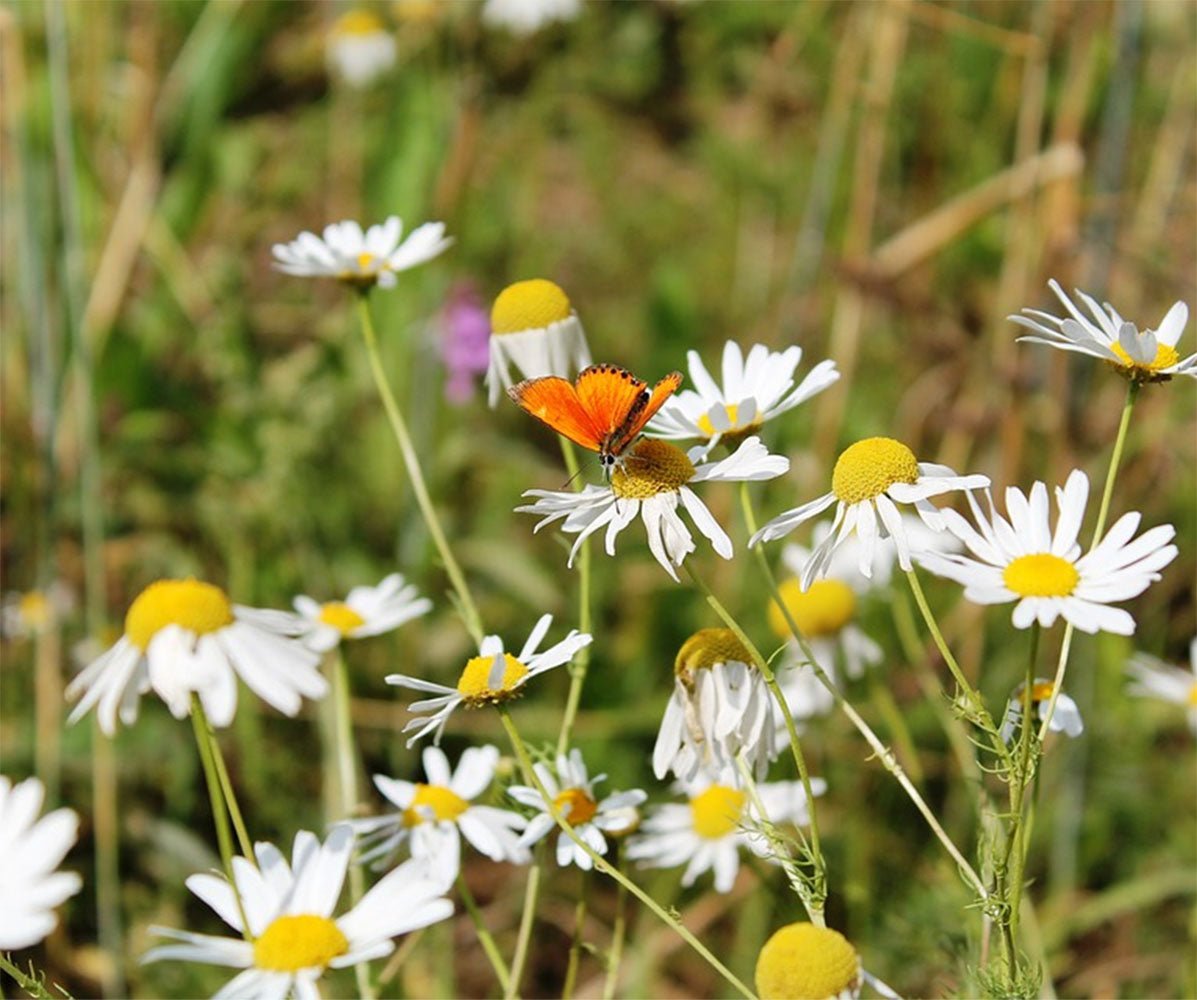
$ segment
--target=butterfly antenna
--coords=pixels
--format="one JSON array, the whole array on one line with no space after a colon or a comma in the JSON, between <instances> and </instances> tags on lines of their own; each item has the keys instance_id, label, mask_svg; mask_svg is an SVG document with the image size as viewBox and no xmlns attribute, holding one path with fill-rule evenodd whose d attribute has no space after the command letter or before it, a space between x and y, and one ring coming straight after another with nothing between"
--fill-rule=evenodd
<instances>
[{"instance_id":1,"label":"butterfly antenna","mask_svg":"<svg viewBox=\"0 0 1197 1000\"><path fill-rule=\"evenodd\" d=\"M562 490L569 488L582 472L580 467L576 472L574 472L560 488Z\"/></svg>"}]
</instances>

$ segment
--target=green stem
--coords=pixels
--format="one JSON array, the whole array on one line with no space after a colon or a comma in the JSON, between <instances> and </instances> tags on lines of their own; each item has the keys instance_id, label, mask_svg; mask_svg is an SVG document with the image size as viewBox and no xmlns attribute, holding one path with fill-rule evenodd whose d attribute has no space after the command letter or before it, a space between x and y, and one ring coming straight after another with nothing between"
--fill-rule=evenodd
<instances>
[{"instance_id":1,"label":"green stem","mask_svg":"<svg viewBox=\"0 0 1197 1000\"><path fill-rule=\"evenodd\" d=\"M575 909L574 926L564 983L561 996L563 1000L570 1000L574 991L584 935L583 933L588 901L588 892L590 883L589 872L581 871L581 887Z\"/></svg>"},{"instance_id":2,"label":"green stem","mask_svg":"<svg viewBox=\"0 0 1197 1000\"><path fill-rule=\"evenodd\" d=\"M580 837L555 806L552 798L536 773L526 746L516 728L505 705L499 704L497 709L526 779L535 787L545 803L545 807L564 835L568 836L591 860L595 868L614 879L678 934L717 972L744 997L755 999L755 994L737 977L677 919L603 857L596 852Z\"/></svg>"},{"instance_id":3,"label":"green stem","mask_svg":"<svg viewBox=\"0 0 1197 1000\"><path fill-rule=\"evenodd\" d=\"M20 989L24 991L32 1000L51 1000L51 994L35 973L32 964L30 964L30 972L26 973L13 962L9 954L0 951L0 971L11 977Z\"/></svg>"},{"instance_id":4,"label":"green stem","mask_svg":"<svg viewBox=\"0 0 1197 1000\"><path fill-rule=\"evenodd\" d=\"M483 630L480 616L463 574L449 546L430 497L419 460L406 425L387 380L378 349L376 335L368 304L368 291L362 291L356 296L361 329L372 374L389 422L399 447L421 513L455 591L466 626L477 644L483 640Z\"/></svg>"},{"instance_id":5,"label":"green stem","mask_svg":"<svg viewBox=\"0 0 1197 1000\"><path fill-rule=\"evenodd\" d=\"M604 1000L613 1000L618 986L626 928L626 908L627 890L622 881L618 886L612 935L612 940L608 956L606 973L602 996ZM622 839L616 842L615 868L620 868L622 859Z\"/></svg>"},{"instance_id":6,"label":"green stem","mask_svg":"<svg viewBox=\"0 0 1197 1000\"><path fill-rule=\"evenodd\" d=\"M209 734L216 771L222 791L238 840L241 852L251 864L256 864L256 856L253 850L253 845L240 809L225 761L214 733L205 717L204 722Z\"/></svg>"},{"instance_id":7,"label":"green stem","mask_svg":"<svg viewBox=\"0 0 1197 1000\"><path fill-rule=\"evenodd\" d=\"M587 674L590 661L590 646L585 646L569 664L570 685L556 749L557 756L567 753L572 729L580 703L581 694ZM591 583L592 562L589 538L582 543L579 555L579 586L578 609L579 631L584 634L592 634ZM564 459L572 481L577 481L577 490L583 489L579 477L580 469L574 446L568 439L561 437L560 441Z\"/></svg>"},{"instance_id":8,"label":"green stem","mask_svg":"<svg viewBox=\"0 0 1197 1000\"><path fill-rule=\"evenodd\" d=\"M494 939L487 928L481 911L473 895L469 889L463 874L459 871L457 878L457 886L464 905L472 921L476 935L495 973L501 987L506 993L510 980L510 973L501 955Z\"/></svg>"},{"instance_id":9,"label":"green stem","mask_svg":"<svg viewBox=\"0 0 1197 1000\"><path fill-rule=\"evenodd\" d=\"M504 996L506 1000L511 1000L518 995L519 987L528 954L531 934L534 924L542 870L541 866L542 862L541 852L537 851L532 865L529 870L516 946L512 961L510 978L505 988Z\"/></svg>"}]
</instances>

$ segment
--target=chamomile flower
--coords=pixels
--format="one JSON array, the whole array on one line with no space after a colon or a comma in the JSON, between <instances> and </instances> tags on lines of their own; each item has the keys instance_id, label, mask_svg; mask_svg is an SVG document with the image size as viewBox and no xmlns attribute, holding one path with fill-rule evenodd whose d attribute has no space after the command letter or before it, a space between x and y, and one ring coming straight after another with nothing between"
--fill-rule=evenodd
<instances>
[{"instance_id":1,"label":"chamomile flower","mask_svg":"<svg viewBox=\"0 0 1197 1000\"><path fill-rule=\"evenodd\" d=\"M0 606L0 634L7 638L21 639L45 632L64 618L74 607L74 598L70 588L65 583L55 580L46 588L6 594Z\"/></svg>"},{"instance_id":2,"label":"chamomile flower","mask_svg":"<svg viewBox=\"0 0 1197 1000\"><path fill-rule=\"evenodd\" d=\"M551 22L574 20L582 10L581 0L486 0L481 15L483 23L491 27L504 29L518 36L529 36Z\"/></svg>"},{"instance_id":3,"label":"chamomile flower","mask_svg":"<svg viewBox=\"0 0 1197 1000\"><path fill-rule=\"evenodd\" d=\"M1128 689L1129 694L1162 700L1186 707L1188 723L1192 731L1197 735L1197 636L1190 643L1190 670L1175 667L1147 654L1137 653L1127 666L1127 670L1134 682Z\"/></svg>"},{"instance_id":4,"label":"chamomile flower","mask_svg":"<svg viewBox=\"0 0 1197 1000\"><path fill-rule=\"evenodd\" d=\"M958 476L947 466L918 462L909 447L891 438L875 437L856 442L840 454L833 471L831 492L778 516L755 533L748 545L778 539L835 504L836 508L831 530L812 552L799 579L804 589L824 574L834 552L855 532L858 537L858 571L871 577L874 554L878 538L892 537L901 569L911 570L911 548L897 503L912 504L921 520L932 530L943 530L942 514L928 498L957 490L970 490L988 486L989 478L982 475Z\"/></svg>"},{"instance_id":5,"label":"chamomile flower","mask_svg":"<svg viewBox=\"0 0 1197 1000\"><path fill-rule=\"evenodd\" d=\"M1088 314L1077 308L1054 278L1048 284L1070 315L1062 318L1037 309L1023 308L1023 314L1007 317L1012 321L1033 331L1036 335L1019 337L1019 340L1052 346L1062 350L1085 354L1107 362L1126 378L1139 383L1168 381L1174 374L1197 378L1197 353L1181 359L1176 347L1187 323L1189 308L1180 300L1173 304L1156 330L1139 331L1135 324L1128 322L1108 303L1102 307L1090 296L1078 289L1076 293L1088 310Z\"/></svg>"},{"instance_id":6,"label":"chamomile flower","mask_svg":"<svg viewBox=\"0 0 1197 1000\"><path fill-rule=\"evenodd\" d=\"M195 874L186 880L187 887L240 935L247 933L248 940L154 927L150 930L175 942L150 949L141 961L179 960L206 963L243 970L218 991L216 997L277 998L293 995L304 1000L319 998L317 982L327 969L341 969L387 956L394 951L394 937L448 918L454 910L441 884L426 877L414 862L399 866L374 885L353 908L339 917L333 915L340 897L354 841L354 831L346 824L334 825L323 845L313 832L301 831L295 836L290 864L274 844L255 843L256 864L242 856L232 859L237 893L222 874Z\"/></svg>"},{"instance_id":7,"label":"chamomile flower","mask_svg":"<svg viewBox=\"0 0 1197 1000\"><path fill-rule=\"evenodd\" d=\"M494 408L503 392L514 384L509 370L513 365L524 379L548 376L571 377L592 363L583 327L566 294L557 284L544 279L531 279L514 283L502 291L493 304L490 321L489 362L486 377L489 406Z\"/></svg>"},{"instance_id":8,"label":"chamomile flower","mask_svg":"<svg viewBox=\"0 0 1197 1000\"><path fill-rule=\"evenodd\" d=\"M922 561L926 569L964 585L966 598L981 605L1017 602L1012 618L1014 626L1023 630L1036 622L1049 628L1059 616L1086 633L1102 631L1125 635L1133 634L1136 622L1128 612L1108 605L1136 597L1160 577L1158 572L1175 558L1178 549L1169 543L1175 533L1171 525L1156 526L1132 541L1142 516L1135 511L1122 516L1084 557L1077 542L1090 486L1085 473L1074 469L1063 488L1055 491L1059 516L1054 533L1050 530L1047 485L1035 482L1029 497L1013 486L1005 491L1008 520L997 513L990 496L988 518L970 495L969 500L977 530L955 511L943 511L947 526L973 554L927 554Z\"/></svg>"},{"instance_id":9,"label":"chamomile flower","mask_svg":"<svg viewBox=\"0 0 1197 1000\"><path fill-rule=\"evenodd\" d=\"M377 586L360 586L352 588L345 600L320 603L305 595L297 596L293 602L306 630L303 637L308 646L319 652L325 652L337 646L343 638L353 639L382 634L428 612L432 607L431 600L419 597L415 585L406 585L402 574L393 573L384 578Z\"/></svg>"},{"instance_id":10,"label":"chamomile flower","mask_svg":"<svg viewBox=\"0 0 1197 1000\"><path fill-rule=\"evenodd\" d=\"M761 1000L793 1000L798 997L813 1000L854 1000L860 996L863 972L860 956L850 942L838 931L806 922L796 922L780 928L766 942L759 953L755 973L756 988Z\"/></svg>"},{"instance_id":11,"label":"chamomile flower","mask_svg":"<svg viewBox=\"0 0 1197 1000\"><path fill-rule=\"evenodd\" d=\"M404 843L409 841L411 856L430 876L446 885L454 882L460 867L460 841L462 836L481 853L494 860L525 864L530 855L518 840L527 823L518 813L472 802L491 786L500 757L497 747L489 745L465 749L455 771L451 770L446 755L437 747L425 747L422 758L427 781L420 784L376 774L373 781L383 796L400 811L385 816L351 821L355 830L364 836L360 860L364 863L379 858L384 859Z\"/></svg>"},{"instance_id":12,"label":"chamomile flower","mask_svg":"<svg viewBox=\"0 0 1197 1000\"><path fill-rule=\"evenodd\" d=\"M277 269L288 274L304 277L329 277L360 288L378 286L389 289L397 283L397 273L427 262L442 253L453 241L444 236L445 226L439 222L423 223L401 241L403 226L399 216L390 216L384 223L371 226L364 232L357 221L347 220L325 226L322 238L306 230L290 243L273 245L272 251Z\"/></svg>"},{"instance_id":13,"label":"chamomile flower","mask_svg":"<svg viewBox=\"0 0 1197 1000\"><path fill-rule=\"evenodd\" d=\"M770 454L756 436L746 439L733 454L717 462L702 462L704 448L699 446L686 453L664 440L640 439L624 457L623 463L612 471L608 485L588 484L581 492L529 490L523 496L536 498L535 502L515 509L542 516L534 531L561 519L563 531L578 534L569 557L570 565L583 540L601 528L605 528L605 550L613 556L616 537L640 514L646 528L650 552L676 582L676 568L697 547L677 508L682 506L719 555L729 560L733 553L732 541L688 484L709 481L756 481L774 478L788 471L789 459Z\"/></svg>"},{"instance_id":14,"label":"chamomile flower","mask_svg":"<svg viewBox=\"0 0 1197 1000\"><path fill-rule=\"evenodd\" d=\"M317 669L318 654L293 637L298 627L292 614L236 606L219 587L193 579L165 579L146 587L128 608L122 637L105 653L83 670L67 688L66 697L80 699L67 721L73 723L97 705L99 725L109 736L115 732L118 709L121 721L130 726L137 717L140 696L153 688L177 719L190 714L192 693L197 695L212 725L222 727L230 724L236 711L238 674L252 691L281 712L293 716L299 711L302 696L317 700L325 694L328 685Z\"/></svg>"},{"instance_id":15,"label":"chamomile flower","mask_svg":"<svg viewBox=\"0 0 1197 1000\"><path fill-rule=\"evenodd\" d=\"M739 869L739 850L744 847L764 856L769 847L763 837L751 831L749 825L761 819L747 791L736 787L728 776L720 782L701 776L697 781L679 786L690 800L686 804L670 803L659 806L642 824L642 830L628 844L627 857L648 867L665 868L687 865L682 880L683 887L689 887L706 871L713 870L716 891L723 893L730 891ZM800 782L758 783L756 790L770 822L776 824L788 822L800 825L809 824L809 812L804 789ZM815 795L822 794L826 787L822 779L810 779Z\"/></svg>"},{"instance_id":16,"label":"chamomile flower","mask_svg":"<svg viewBox=\"0 0 1197 1000\"><path fill-rule=\"evenodd\" d=\"M408 747L429 733L434 732L434 742L438 743L448 720L454 711L463 705L471 709L504 702L519 696L524 685L533 678L570 661L578 651L592 642L592 636L573 630L564 639L542 652L536 652L552 623L552 614L546 614L540 618L518 655L505 652L503 642L497 635L486 635L479 648L479 654L467 662L455 687L449 687L406 675L395 674L385 677L387 683L434 695L434 697L412 703L408 709L414 716L405 726L402 732L417 731L407 742Z\"/></svg>"},{"instance_id":17,"label":"chamomile flower","mask_svg":"<svg viewBox=\"0 0 1197 1000\"><path fill-rule=\"evenodd\" d=\"M1050 732L1062 732L1074 738L1082 734L1084 727L1079 708L1073 699L1062 692L1057 697L1049 728ZM1010 696L1000 731L1001 739L1007 743L1011 742L1020 727L1023 715L1025 684L1020 684ZM1054 682L1037 677L1031 689L1031 703L1040 722L1047 719L1054 690Z\"/></svg>"},{"instance_id":18,"label":"chamomile flower","mask_svg":"<svg viewBox=\"0 0 1197 1000\"><path fill-rule=\"evenodd\" d=\"M629 808L639 807L647 797L643 790L636 789L612 793L599 801L593 788L607 777L602 774L590 778L580 750L574 749L567 755L557 755L555 774L544 762L533 764L536 774L553 801L553 808L574 830L578 837L600 856L607 853L606 832L615 835L625 832L629 823ZM507 791L520 804L538 810L519 840L524 847L539 842L558 825L539 790L533 786L513 785ZM559 866L577 865L581 870L590 870L593 862L589 855L568 836L560 835L557 842L556 855Z\"/></svg>"},{"instance_id":19,"label":"chamomile flower","mask_svg":"<svg viewBox=\"0 0 1197 1000\"><path fill-rule=\"evenodd\" d=\"M653 753L653 772L659 780L671 771L681 780L692 780L701 768L711 774L735 769L735 758L742 753L759 778L764 776L769 762L778 756L774 733L777 727L772 698L748 651L729 628L701 628L684 642L675 659L673 693L667 705Z\"/></svg>"},{"instance_id":20,"label":"chamomile flower","mask_svg":"<svg viewBox=\"0 0 1197 1000\"><path fill-rule=\"evenodd\" d=\"M8 777L0 775L0 951L34 946L49 934L58 923L54 909L81 889L82 881L78 874L56 870L76 840L79 820L71 809L59 808L38 818L44 799L44 787L38 779L30 778L13 785Z\"/></svg>"},{"instance_id":21,"label":"chamomile flower","mask_svg":"<svg viewBox=\"0 0 1197 1000\"><path fill-rule=\"evenodd\" d=\"M353 8L337 19L330 32L327 47L327 60L333 73L354 87L363 88L385 74L395 65L397 52L396 40L378 17L369 11Z\"/></svg>"},{"instance_id":22,"label":"chamomile flower","mask_svg":"<svg viewBox=\"0 0 1197 1000\"><path fill-rule=\"evenodd\" d=\"M729 340L725 345L722 360L722 387L715 382L695 350L687 354L691 380L696 388L680 391L668 400L649 424L649 433L668 439L703 438L712 449L723 437L733 443L756 430L764 423L794 408L830 386L840 377L833 361L821 361L795 387L795 372L804 354L799 346L792 346L781 352L774 352L761 343L752 346L745 357L738 343Z\"/></svg>"}]
</instances>

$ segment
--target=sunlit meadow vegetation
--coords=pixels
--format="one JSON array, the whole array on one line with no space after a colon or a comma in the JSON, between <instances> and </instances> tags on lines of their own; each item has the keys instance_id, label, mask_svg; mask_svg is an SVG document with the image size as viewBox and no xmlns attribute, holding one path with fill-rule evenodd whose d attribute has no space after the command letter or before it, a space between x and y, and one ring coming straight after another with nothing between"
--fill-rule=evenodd
<instances>
[{"instance_id":1,"label":"sunlit meadow vegetation","mask_svg":"<svg viewBox=\"0 0 1197 1000\"><path fill-rule=\"evenodd\" d=\"M183 882L228 863L216 825L233 790L249 836L289 855L300 829L348 851L343 820L394 813L369 777L435 782L403 730L419 695L385 681L395 674L453 688L485 631L533 670L518 701L453 713L440 747L496 774L477 802L517 813L547 833L521 863L491 860L463 841L458 883L412 883L401 897L416 927L389 956L320 977L328 996L691 996L780 995L760 948L781 926L815 917L846 937L869 977L863 995L1194 996L1197 992L1197 780L1191 688L1171 701L1133 696L1127 663L1140 653L1188 671L1197 566L1197 388L1192 377L1129 381L1115 363L1030 342L1008 317L1027 308L1067 316L1048 279L1112 304L1138 331L1159 330L1173 302L1197 303L1196 9L1186 2L616 2L555 3L557 18L532 26L518 4L393 0L356 13L334 2L26 2L0 6L2 476L4 620L0 773L45 784L43 811L69 806L80 818L54 931L32 943L1 936L14 967L76 996L210 996L236 972L196 961L140 961L165 940L150 927L237 936ZM1012 626L1010 605L982 606L916 560L916 573L959 678L920 615L905 573L841 605L877 656L832 663L844 697L942 828L942 838L830 695L797 722L822 858L813 863L803 809L778 806L765 855L797 857L780 867L744 849L731 884L637 864L655 806L686 801L653 773L653 754L683 643L730 618L780 675L798 654L759 558L795 593L816 522L749 550L754 528L827 492L841 451L874 436L901 440L919 459L990 480L1001 513L1008 487L1062 486L1078 468L1091 483L1079 544L1088 551L1117 438L1122 447L1107 522L1141 511L1140 532L1172 524L1178 552L1144 593L1111 599L1135 619L1134 635ZM501 393L491 409L483 383L490 305L507 285L534 277L559 284L584 327L591 357L654 382L698 353L718 381L724 343L803 348L795 383L828 358L841 378L753 432L789 471L753 482L697 482L694 489L736 549L725 561L700 534L675 583L651 555L637 519L607 556L601 529L569 569L573 535L514 511L530 489L566 492L605 480L593 453L566 448ZM214 759L192 695L151 694L106 737L93 710L69 726L68 684L125 632L138 645L168 620L135 599L156 579L209 581L246 609L290 609L297 594L328 603L399 571L413 589L383 635L354 638L352 613L308 643L341 653L280 652L298 712L243 685ZM377 286L282 273L271 248L345 218L375 225L396 214L408 230L438 220L453 244ZM607 857L661 912L602 872L557 866L559 833L523 754L549 765L560 742L581 751L598 799L626 790L633 839L611 818ZM1054 677L1063 641L1072 644L1063 687L1084 723L1080 735L1015 726L1006 758L959 690L972 689L997 726L1026 674ZM800 776L783 726L764 777L745 747L725 781L766 798ZM586 662L539 673L523 643L543 614L555 616L541 651L581 629L565 653ZM381 370L420 469L402 455L379 394ZM340 914L382 875L353 865ZM1026 869L993 871L1009 838ZM974 518L961 489L933 501ZM1175 347L1182 362L1197 346L1191 318ZM378 370L361 335L367 317L377 334ZM467 802L420 800L441 819ZM730 434L708 460L726 459L744 437ZM730 977L678 935L679 921ZM279 943L261 934L253 947L258 964ZM587 783L567 762L560 786ZM226 798L209 779L227 764Z\"/></svg>"}]
</instances>

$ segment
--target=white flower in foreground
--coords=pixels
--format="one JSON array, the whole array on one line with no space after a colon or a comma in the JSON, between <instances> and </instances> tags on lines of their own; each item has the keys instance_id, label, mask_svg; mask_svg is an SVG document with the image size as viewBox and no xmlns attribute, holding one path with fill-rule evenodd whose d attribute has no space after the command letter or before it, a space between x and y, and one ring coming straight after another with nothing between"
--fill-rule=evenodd
<instances>
[{"instance_id":1,"label":"white flower in foreground","mask_svg":"<svg viewBox=\"0 0 1197 1000\"><path fill-rule=\"evenodd\" d=\"M659 806L643 823L642 831L631 840L627 849L628 859L640 861L645 867L666 868L687 865L681 881L684 888L692 885L701 874L713 869L716 891L723 893L730 891L739 869L739 851L743 846L764 857L769 845L762 836L751 831L748 825L761 819L747 791L704 778L683 787L690 800L687 804L670 803ZM770 823L806 825L810 821L804 788L800 782L759 783L756 789ZM827 786L821 779L811 778L813 794L821 795Z\"/></svg>"},{"instance_id":2,"label":"white flower in foreground","mask_svg":"<svg viewBox=\"0 0 1197 1000\"><path fill-rule=\"evenodd\" d=\"M592 636L573 630L564 639L542 652L536 651L552 623L552 615L546 614L540 618L518 655L505 652L502 640L496 635L487 635L480 645L479 654L467 662L455 687L449 687L406 675L395 674L385 677L387 683L434 695L434 697L412 703L408 708L414 717L405 725L403 732L418 730L407 742L407 747L434 730L434 742L438 743L449 718L458 707L476 708L508 701L518 696L529 680L571 660L578 651L592 642Z\"/></svg>"},{"instance_id":3,"label":"white flower in foreground","mask_svg":"<svg viewBox=\"0 0 1197 1000\"><path fill-rule=\"evenodd\" d=\"M395 39L379 18L367 10L353 9L339 17L334 24L329 35L326 53L330 69L352 86L362 88L388 72L396 63L397 48Z\"/></svg>"},{"instance_id":4,"label":"white flower in foreground","mask_svg":"<svg viewBox=\"0 0 1197 1000\"><path fill-rule=\"evenodd\" d=\"M1009 319L1035 332L1036 336L1023 336L1018 340L1049 345L1062 350L1085 354L1107 362L1132 381L1143 382L1167 381L1173 374L1197 378L1197 353L1180 360L1176 346L1187 323L1189 309L1181 300L1174 303L1156 330L1139 331L1135 325L1123 319L1109 303L1102 308L1093 298L1078 289L1076 293L1088 308L1088 315L1080 311L1054 279L1048 284L1069 313L1068 317L1060 318L1040 310L1025 308L1022 315L1011 315Z\"/></svg>"},{"instance_id":5,"label":"white flower in foreground","mask_svg":"<svg viewBox=\"0 0 1197 1000\"><path fill-rule=\"evenodd\" d=\"M638 789L613 793L600 800L595 799L594 786L605 779L606 775L589 776L580 751L574 748L569 755L558 755L556 763L556 774L544 763L533 764L536 775L553 801L553 807L595 853L601 856L608 852L604 831L616 835L626 830L629 823L629 811L645 801L647 793ZM531 819L519 842L526 846L537 843L558 826L539 790L532 786L512 785L507 792L521 804L538 810L538 814ZM591 870L591 857L569 837L561 833L557 843L556 855L559 866L577 865L581 870Z\"/></svg>"},{"instance_id":6,"label":"white flower in foreground","mask_svg":"<svg viewBox=\"0 0 1197 1000\"><path fill-rule=\"evenodd\" d=\"M1161 576L1158 571L1174 559L1178 549L1169 543L1176 532L1171 525L1156 526L1131 542L1142 516L1135 511L1122 516L1088 554L1082 556L1077 538L1084 516L1090 482L1082 471L1073 470L1064 487L1055 490L1059 516L1054 534L1051 529L1047 485L1035 482L1029 497L1013 486L1005 491L1008 520L997 513L990 496L988 519L971 495L969 501L978 531L955 511L943 511L948 528L961 539L976 558L963 554L926 555L922 561L928 570L964 585L966 599L982 605L1018 602L1011 617L1015 628L1026 629L1036 622L1049 628L1059 616L1086 633L1101 631L1132 635L1136 624L1130 613L1107 605L1136 597Z\"/></svg>"},{"instance_id":7,"label":"white flower in foreground","mask_svg":"<svg viewBox=\"0 0 1197 1000\"><path fill-rule=\"evenodd\" d=\"M582 8L581 0L486 0L481 13L482 21L489 26L504 29L520 36L531 35L544 26L555 21L571 21L578 16Z\"/></svg>"},{"instance_id":8,"label":"white flower in foreground","mask_svg":"<svg viewBox=\"0 0 1197 1000\"><path fill-rule=\"evenodd\" d=\"M782 352L774 352L762 344L753 345L745 358L738 343L729 340L724 347L722 362L722 387L715 382L696 351L688 351L689 373L695 388L680 391L668 400L647 427L650 434L669 439L704 438L711 448L726 436L733 442L756 430L764 423L792 409L832 385L840 376L833 361L821 361L795 386L795 372L802 358L802 348L793 345Z\"/></svg>"},{"instance_id":9,"label":"white flower in foreground","mask_svg":"<svg viewBox=\"0 0 1197 1000\"><path fill-rule=\"evenodd\" d=\"M1057 697L1049 728L1049 732L1062 732L1074 738L1082 734L1084 727L1079 708L1073 699L1062 692ZM1003 742L1009 743L1020 728L1023 715L1025 684L1020 684L1010 696L1000 731ZM1050 680L1036 678L1031 690L1031 703L1040 722L1047 718L1055 686Z\"/></svg>"},{"instance_id":10,"label":"white flower in foreground","mask_svg":"<svg viewBox=\"0 0 1197 1000\"><path fill-rule=\"evenodd\" d=\"M59 623L73 610L75 605L74 596L69 586L61 581L55 580L46 588L6 594L0 606L0 634L7 638L25 638L42 633Z\"/></svg>"},{"instance_id":11,"label":"white flower in foreground","mask_svg":"<svg viewBox=\"0 0 1197 1000\"><path fill-rule=\"evenodd\" d=\"M668 702L653 753L653 772L659 780L671 771L681 780L692 780L701 768L711 775L735 769L735 757L742 752L759 779L764 776L769 762L778 756L774 735L777 728L772 697L748 651L729 628L702 628L687 639L675 657L674 690Z\"/></svg>"},{"instance_id":12,"label":"white flower in foreground","mask_svg":"<svg viewBox=\"0 0 1197 1000\"><path fill-rule=\"evenodd\" d=\"M877 437L856 442L841 453L833 471L831 492L776 517L761 528L750 540L749 546L783 537L796 527L836 504L831 530L814 549L803 570L800 581L804 589L825 573L833 553L855 533L858 537L858 569L865 577L871 576L874 553L878 538L892 537L901 569L911 570L911 548L897 503L912 504L922 521L933 530L943 530L942 514L927 498L958 490L970 490L988 486L989 478L982 475L958 476L947 466L918 462L909 447L891 438Z\"/></svg>"},{"instance_id":13,"label":"white flower in foreground","mask_svg":"<svg viewBox=\"0 0 1197 1000\"><path fill-rule=\"evenodd\" d=\"M1128 689L1129 694L1162 700L1183 706L1187 709L1188 724L1193 732L1197 735L1197 636L1190 643L1190 669L1186 670L1166 663L1148 654L1137 653L1127 665L1127 670L1134 682Z\"/></svg>"},{"instance_id":14,"label":"white flower in foreground","mask_svg":"<svg viewBox=\"0 0 1197 1000\"><path fill-rule=\"evenodd\" d=\"M591 364L591 356L583 327L565 292L553 282L543 279L529 279L512 284L502 291L493 304L490 320L489 361L486 377L489 405L493 409L505 390L514 384L509 370L514 365L524 379L552 376L570 378Z\"/></svg>"},{"instance_id":15,"label":"white flower in foreground","mask_svg":"<svg viewBox=\"0 0 1197 1000\"><path fill-rule=\"evenodd\" d=\"M236 711L238 674L255 694L286 715L295 716L303 698L321 699L328 685L317 669L319 655L293 637L298 628L295 616L286 612L254 609L233 604L219 587L193 579L164 580L149 585L132 603L126 615L123 635L107 652L80 673L65 691L68 698L81 698L67 721L73 723L98 704L98 721L106 734L114 734L118 709L121 721L130 726L136 719L140 696L153 688L177 719L190 715L192 693L197 694L210 723L221 728L230 724Z\"/></svg>"},{"instance_id":16,"label":"white flower in foreground","mask_svg":"<svg viewBox=\"0 0 1197 1000\"><path fill-rule=\"evenodd\" d=\"M454 910L451 902L443 897L443 886L427 878L411 862L398 867L375 884L351 910L337 918L333 914L342 890L355 835L347 824L337 824L322 845L315 834L303 830L295 835L291 864L273 844L260 842L255 845L257 864L240 856L233 859L234 877L248 927L244 926L236 895L224 875L196 874L186 880L187 887L240 935L247 930L253 941L155 927L150 930L175 942L150 949L141 961L183 960L243 969L215 995L230 998L281 998L292 995L305 1000L316 1000L320 995L316 984L327 968L340 969L387 956L394 951L394 937L448 918Z\"/></svg>"},{"instance_id":17,"label":"white flower in foreground","mask_svg":"<svg viewBox=\"0 0 1197 1000\"><path fill-rule=\"evenodd\" d=\"M397 273L422 264L442 253L453 241L444 236L445 225L439 222L423 223L400 242L403 226L399 216L390 216L384 223L371 226L365 233L357 221L347 220L325 226L322 238L306 230L290 243L273 245L272 251L277 269L289 274L304 277L330 277L358 287L380 286L388 289L397 283Z\"/></svg>"},{"instance_id":18,"label":"white flower in foreground","mask_svg":"<svg viewBox=\"0 0 1197 1000\"><path fill-rule=\"evenodd\" d=\"M71 809L59 808L38 819L44 799L44 786L34 777L13 785L8 777L0 775L0 951L34 946L54 929L58 922L54 908L79 891L83 882L77 873L55 871L77 839L78 817Z\"/></svg>"},{"instance_id":19,"label":"white flower in foreground","mask_svg":"<svg viewBox=\"0 0 1197 1000\"><path fill-rule=\"evenodd\" d=\"M390 631L411 620L428 612L433 607L430 600L418 597L418 589L413 585L406 585L403 575L396 573L387 576L376 586L359 586L352 589L344 601L330 601L322 604L305 595L296 596L293 603L305 625L304 641L317 652L324 652L337 646L342 638L353 639L377 635Z\"/></svg>"},{"instance_id":20,"label":"white flower in foreground","mask_svg":"<svg viewBox=\"0 0 1197 1000\"><path fill-rule=\"evenodd\" d=\"M422 866L429 876L447 885L454 881L460 868L460 840L462 836L481 853L494 860L524 864L530 856L518 839L527 822L519 813L471 802L491 786L500 756L498 748L488 745L465 749L455 772L451 770L446 756L438 747L425 747L422 757L427 783L415 783L375 774L374 783L383 796L400 811L386 816L352 821L353 829L364 835L361 862L387 857L405 841L410 841L411 857Z\"/></svg>"},{"instance_id":21,"label":"white flower in foreground","mask_svg":"<svg viewBox=\"0 0 1197 1000\"><path fill-rule=\"evenodd\" d=\"M534 503L515 509L543 517L534 530L563 519L562 530L578 535L569 555L570 565L583 540L605 526L605 551L613 556L616 536L640 514L644 523L651 553L674 580L678 579L676 568L697 547L677 508L682 506L719 555L729 560L733 553L732 541L688 484L709 481L756 481L774 478L788 471L789 459L770 454L756 436L746 439L733 454L717 462L701 462L703 447L698 445L688 455L675 446L659 439L641 439L628 452L621 467L614 468L608 485L588 484L581 492L535 490L525 491L524 496L537 498Z\"/></svg>"}]
</instances>

